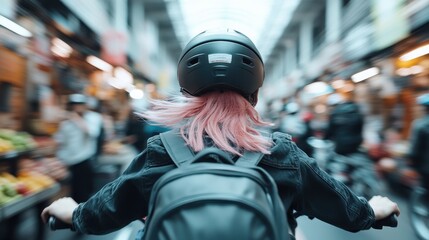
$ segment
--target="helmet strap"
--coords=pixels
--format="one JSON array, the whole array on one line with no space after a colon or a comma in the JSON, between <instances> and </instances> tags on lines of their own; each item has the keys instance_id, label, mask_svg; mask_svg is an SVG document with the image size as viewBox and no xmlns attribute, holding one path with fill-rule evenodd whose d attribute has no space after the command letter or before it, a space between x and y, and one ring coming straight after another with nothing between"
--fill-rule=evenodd
<instances>
[{"instance_id":1,"label":"helmet strap","mask_svg":"<svg viewBox=\"0 0 429 240\"><path fill-rule=\"evenodd\" d=\"M258 101L258 91L260 90L256 90L256 91L247 97L247 100L250 102L253 107L256 106L256 105Z\"/></svg>"}]
</instances>

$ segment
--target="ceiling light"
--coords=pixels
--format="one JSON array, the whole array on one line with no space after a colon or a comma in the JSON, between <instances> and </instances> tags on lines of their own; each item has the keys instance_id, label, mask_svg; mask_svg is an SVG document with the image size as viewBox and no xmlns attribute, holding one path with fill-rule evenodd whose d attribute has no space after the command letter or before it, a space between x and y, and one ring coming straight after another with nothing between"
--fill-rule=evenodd
<instances>
[{"instance_id":1,"label":"ceiling light","mask_svg":"<svg viewBox=\"0 0 429 240\"><path fill-rule=\"evenodd\" d=\"M69 57L71 53L63 50L64 49L59 48L55 46L52 46L51 49L52 53L57 56L64 58L68 58Z\"/></svg>"},{"instance_id":2,"label":"ceiling light","mask_svg":"<svg viewBox=\"0 0 429 240\"><path fill-rule=\"evenodd\" d=\"M415 49L407 53L406 53L399 57L400 60L405 61L409 61L418 58L427 54L429 54L429 44L422 46Z\"/></svg>"},{"instance_id":3,"label":"ceiling light","mask_svg":"<svg viewBox=\"0 0 429 240\"><path fill-rule=\"evenodd\" d=\"M133 84L133 78L132 74L123 68L121 67L117 67L113 70L113 74L114 75L109 78L108 77L107 83L115 88L119 89L123 89L128 92L132 92L135 88Z\"/></svg>"},{"instance_id":4,"label":"ceiling light","mask_svg":"<svg viewBox=\"0 0 429 240\"><path fill-rule=\"evenodd\" d=\"M122 87L120 80L114 77L110 77L107 81L109 85L110 85L115 88L119 89L123 88Z\"/></svg>"},{"instance_id":5,"label":"ceiling light","mask_svg":"<svg viewBox=\"0 0 429 240\"><path fill-rule=\"evenodd\" d=\"M32 33L23 27L17 24L9 19L5 17L0 15L0 26L2 26L6 28L15 33L24 37L32 37L33 35Z\"/></svg>"},{"instance_id":6,"label":"ceiling light","mask_svg":"<svg viewBox=\"0 0 429 240\"><path fill-rule=\"evenodd\" d=\"M381 72L380 71L377 67L374 67L367 69L357 73L351 76L352 79L354 83L360 82L367 79L377 75Z\"/></svg>"},{"instance_id":7,"label":"ceiling light","mask_svg":"<svg viewBox=\"0 0 429 240\"><path fill-rule=\"evenodd\" d=\"M136 88L136 86L132 84L130 84L124 87L124 89L125 91L129 93Z\"/></svg>"},{"instance_id":8,"label":"ceiling light","mask_svg":"<svg viewBox=\"0 0 429 240\"><path fill-rule=\"evenodd\" d=\"M422 73L424 71L424 67L423 67L419 65L414 65L416 66L413 66L410 68L411 74L416 74L414 75Z\"/></svg>"},{"instance_id":9,"label":"ceiling light","mask_svg":"<svg viewBox=\"0 0 429 240\"><path fill-rule=\"evenodd\" d=\"M132 99L142 99L144 96L144 92L140 89L136 89L138 88L132 90L132 92L131 90L129 94Z\"/></svg>"},{"instance_id":10,"label":"ceiling light","mask_svg":"<svg viewBox=\"0 0 429 240\"><path fill-rule=\"evenodd\" d=\"M55 55L65 58L69 57L73 50L68 44L58 38L54 38L52 41L52 45L51 50Z\"/></svg>"},{"instance_id":11,"label":"ceiling light","mask_svg":"<svg viewBox=\"0 0 429 240\"><path fill-rule=\"evenodd\" d=\"M331 87L327 84L323 82L315 82L306 86L304 89L307 93L319 95L319 94L322 95L327 94L332 92L332 91Z\"/></svg>"},{"instance_id":12,"label":"ceiling light","mask_svg":"<svg viewBox=\"0 0 429 240\"><path fill-rule=\"evenodd\" d=\"M86 59L86 61L95 67L101 70L109 72L110 71L113 69L112 65L111 65L108 63L97 57L93 56L88 56Z\"/></svg>"},{"instance_id":13,"label":"ceiling light","mask_svg":"<svg viewBox=\"0 0 429 240\"><path fill-rule=\"evenodd\" d=\"M408 68L400 68L396 70L396 74L403 77L406 76L410 75L411 74L411 70Z\"/></svg>"},{"instance_id":14,"label":"ceiling light","mask_svg":"<svg viewBox=\"0 0 429 240\"><path fill-rule=\"evenodd\" d=\"M64 50L65 51L70 51L68 52L72 51L72 48L66 43L60 39L59 38L55 38L53 39L52 40L52 44L57 47Z\"/></svg>"},{"instance_id":15,"label":"ceiling light","mask_svg":"<svg viewBox=\"0 0 429 240\"><path fill-rule=\"evenodd\" d=\"M132 74L125 69L121 67L116 67L114 70L114 76L119 79L126 82L132 82L133 78Z\"/></svg>"}]
</instances>

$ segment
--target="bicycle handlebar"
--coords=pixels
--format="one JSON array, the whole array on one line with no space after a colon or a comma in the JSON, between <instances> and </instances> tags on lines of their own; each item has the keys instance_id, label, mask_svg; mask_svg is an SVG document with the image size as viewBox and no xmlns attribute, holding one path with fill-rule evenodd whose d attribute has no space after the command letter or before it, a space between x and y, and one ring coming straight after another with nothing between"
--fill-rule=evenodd
<instances>
[{"instance_id":1,"label":"bicycle handlebar","mask_svg":"<svg viewBox=\"0 0 429 240\"><path fill-rule=\"evenodd\" d=\"M398 223L397 219L395 214L392 214L387 217L383 219L379 220L378 220L373 224L372 228L377 229L381 229L385 226L390 227L397 227Z\"/></svg>"},{"instance_id":2,"label":"bicycle handlebar","mask_svg":"<svg viewBox=\"0 0 429 240\"><path fill-rule=\"evenodd\" d=\"M50 216L49 219L48 223L49 227L52 231L54 231L62 229L69 229L73 231L75 231L74 230L73 226L58 219L53 216Z\"/></svg>"},{"instance_id":3,"label":"bicycle handlebar","mask_svg":"<svg viewBox=\"0 0 429 240\"><path fill-rule=\"evenodd\" d=\"M379 220L376 221L372 226L372 228L377 229L381 229L385 226L390 227L397 227L398 223L397 219L395 214L392 214L387 217L383 219ZM53 231L64 229L69 229L73 231L75 231L74 230L73 226L58 219L53 216L50 216L48 222L49 228ZM300 216L301 215L297 214L296 217Z\"/></svg>"}]
</instances>

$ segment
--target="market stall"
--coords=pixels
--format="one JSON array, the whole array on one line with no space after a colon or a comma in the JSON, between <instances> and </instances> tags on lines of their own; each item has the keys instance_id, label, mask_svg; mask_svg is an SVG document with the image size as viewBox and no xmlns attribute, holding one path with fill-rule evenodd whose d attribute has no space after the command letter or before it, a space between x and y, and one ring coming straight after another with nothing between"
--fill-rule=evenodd
<instances>
[{"instance_id":1,"label":"market stall","mask_svg":"<svg viewBox=\"0 0 429 240\"><path fill-rule=\"evenodd\" d=\"M13 239L16 228L21 220L21 214L30 209L34 208L39 211L50 202L52 197L58 194L60 187L59 182L67 176L67 172L59 161L52 156L52 145L45 140L41 145L29 134L25 132L21 132L8 129L0 129L0 218L1 226L0 231L6 232L1 236L7 236L8 239ZM36 230L38 239L43 239L45 226L38 217L39 221Z\"/></svg>"}]
</instances>

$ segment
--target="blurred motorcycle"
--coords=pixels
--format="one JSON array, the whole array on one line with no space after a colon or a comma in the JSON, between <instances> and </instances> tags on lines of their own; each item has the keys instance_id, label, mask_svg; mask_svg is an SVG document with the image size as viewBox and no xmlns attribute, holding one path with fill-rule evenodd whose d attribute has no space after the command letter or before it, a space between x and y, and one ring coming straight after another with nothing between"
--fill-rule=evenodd
<instances>
[{"instance_id":1,"label":"blurred motorcycle","mask_svg":"<svg viewBox=\"0 0 429 240\"><path fill-rule=\"evenodd\" d=\"M313 156L318 162L319 166L323 169L335 179L343 183L351 189L354 193L369 200L372 196L380 194L382 187L381 183L372 161L366 153L362 152L358 152L345 155L340 155L334 151L335 147L332 141L319 139L314 137L308 139L308 143L314 148Z\"/></svg>"},{"instance_id":2,"label":"blurred motorcycle","mask_svg":"<svg viewBox=\"0 0 429 240\"><path fill-rule=\"evenodd\" d=\"M428 190L416 185L411 193L411 197L409 202L410 216L411 225L417 236L421 240L429 240L429 201L426 195Z\"/></svg>"}]
</instances>

